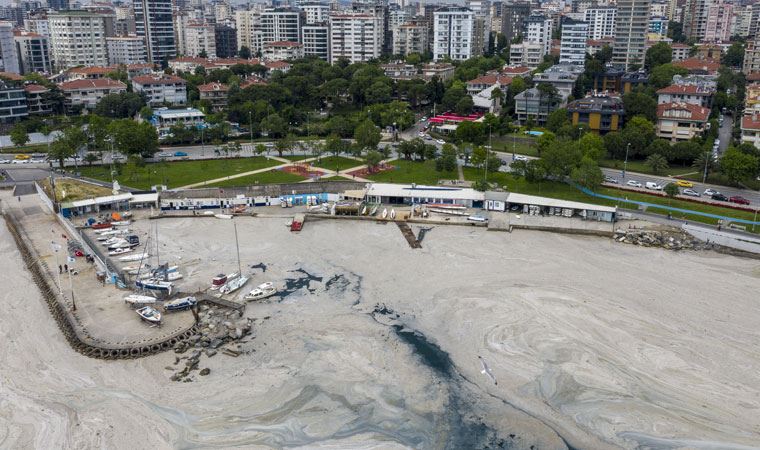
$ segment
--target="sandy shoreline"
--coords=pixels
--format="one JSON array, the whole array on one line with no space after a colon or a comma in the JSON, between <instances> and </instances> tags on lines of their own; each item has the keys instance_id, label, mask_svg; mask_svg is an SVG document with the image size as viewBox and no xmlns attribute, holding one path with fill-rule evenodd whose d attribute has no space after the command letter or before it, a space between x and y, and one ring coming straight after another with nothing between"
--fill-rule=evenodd
<instances>
[{"instance_id":1,"label":"sandy shoreline","mask_svg":"<svg viewBox=\"0 0 760 450\"><path fill-rule=\"evenodd\" d=\"M87 359L68 348L25 271L4 224L0 228L0 251L5 255L0 264L8 285L0 295L7 312L0 317L0 334L6 344L0 349L0 448L132 448L225 447L268 448L481 448L487 446L561 448L566 444L577 448L650 447L739 448L760 443L760 316L755 297L760 284L760 263L714 253L672 252L621 245L604 239L534 232L494 233L472 228L436 227L428 233L421 250L411 250L395 226L324 221L309 223L300 234L289 234L282 219L236 218L241 240L241 258L246 266L265 263L267 272L253 268L254 282L275 281L290 292L284 299L247 306L246 315L255 319L253 337L242 344L247 353L238 358L204 356L200 365L212 371L190 383L169 382L174 352L128 362ZM206 284L212 274L236 265L230 221L166 219L159 221L163 255L180 261L199 256L205 263L194 268L191 283ZM135 224L147 231L147 220Z\"/></svg>"}]
</instances>

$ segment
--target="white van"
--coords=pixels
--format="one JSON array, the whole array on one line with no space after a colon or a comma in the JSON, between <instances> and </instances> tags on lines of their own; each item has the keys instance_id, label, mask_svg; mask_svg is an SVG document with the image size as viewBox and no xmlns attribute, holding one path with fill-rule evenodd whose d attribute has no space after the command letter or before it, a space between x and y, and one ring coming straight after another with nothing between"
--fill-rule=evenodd
<instances>
[{"instance_id":1,"label":"white van","mask_svg":"<svg viewBox=\"0 0 760 450\"><path fill-rule=\"evenodd\" d=\"M662 186L658 185L656 182L646 182L645 187L647 188L645 189L659 190L657 191L662 190Z\"/></svg>"}]
</instances>

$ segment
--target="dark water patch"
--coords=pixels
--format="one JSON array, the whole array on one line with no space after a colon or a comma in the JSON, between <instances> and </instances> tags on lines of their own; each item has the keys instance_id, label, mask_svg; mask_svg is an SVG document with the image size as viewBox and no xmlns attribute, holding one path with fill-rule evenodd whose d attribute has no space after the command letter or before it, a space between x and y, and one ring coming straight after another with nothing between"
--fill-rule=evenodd
<instances>
[{"instance_id":1,"label":"dark water patch","mask_svg":"<svg viewBox=\"0 0 760 450\"><path fill-rule=\"evenodd\" d=\"M421 227L419 230L417 240L418 242L422 242L427 233L433 229L433 227Z\"/></svg>"},{"instance_id":2,"label":"dark water patch","mask_svg":"<svg viewBox=\"0 0 760 450\"><path fill-rule=\"evenodd\" d=\"M336 274L326 281L325 286L326 290L336 289L341 292L345 292L345 290L350 284L350 283L343 274Z\"/></svg>"},{"instance_id":3,"label":"dark water patch","mask_svg":"<svg viewBox=\"0 0 760 450\"><path fill-rule=\"evenodd\" d=\"M263 263L261 263L250 265L251 270L252 269L261 269L263 274L264 273L267 271L267 264Z\"/></svg>"},{"instance_id":4,"label":"dark water patch","mask_svg":"<svg viewBox=\"0 0 760 450\"><path fill-rule=\"evenodd\" d=\"M281 299L286 297L301 289L305 289L310 293L316 292L316 287L312 287L312 283L322 283L323 277L313 275L301 268L290 271L290 272L300 274L303 276L296 278L287 278L285 281L285 288L277 294Z\"/></svg>"}]
</instances>

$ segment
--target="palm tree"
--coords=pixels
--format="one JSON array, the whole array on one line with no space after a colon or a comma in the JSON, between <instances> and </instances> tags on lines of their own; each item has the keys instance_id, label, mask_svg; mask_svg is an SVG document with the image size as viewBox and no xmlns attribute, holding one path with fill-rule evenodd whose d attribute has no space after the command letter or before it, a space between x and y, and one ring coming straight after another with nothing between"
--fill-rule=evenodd
<instances>
[{"instance_id":1,"label":"palm tree","mask_svg":"<svg viewBox=\"0 0 760 450\"><path fill-rule=\"evenodd\" d=\"M646 158L645 164L656 174L658 174L669 168L668 162L666 158L659 154L655 153Z\"/></svg>"}]
</instances>

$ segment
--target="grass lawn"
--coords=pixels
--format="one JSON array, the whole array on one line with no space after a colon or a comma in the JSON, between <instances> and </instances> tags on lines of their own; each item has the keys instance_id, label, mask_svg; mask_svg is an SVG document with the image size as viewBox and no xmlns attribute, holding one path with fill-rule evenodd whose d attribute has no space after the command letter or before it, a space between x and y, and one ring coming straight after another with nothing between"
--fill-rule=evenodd
<instances>
[{"instance_id":1,"label":"grass lawn","mask_svg":"<svg viewBox=\"0 0 760 450\"><path fill-rule=\"evenodd\" d=\"M166 184L169 188L173 188L223 177L228 175L246 172L282 164L281 162L261 156L257 157L168 162L153 163L147 164L143 167L132 167L122 164L120 172L116 178L120 184L139 189L147 189L156 184ZM92 166L90 167L80 167L80 173L84 176L107 181L111 181L110 166Z\"/></svg>"},{"instance_id":2,"label":"grass lawn","mask_svg":"<svg viewBox=\"0 0 760 450\"><path fill-rule=\"evenodd\" d=\"M636 172L644 174L657 175L680 175L693 172L697 172L699 171L689 166L672 166L667 169L661 174L655 174L643 161L637 160L628 160L627 169L630 172ZM600 167L618 169L622 171L624 163L623 161L608 158L600 161Z\"/></svg>"},{"instance_id":3,"label":"grass lawn","mask_svg":"<svg viewBox=\"0 0 760 450\"><path fill-rule=\"evenodd\" d=\"M67 202L86 199L101 196L107 196L112 195L111 189L93 184L71 179L60 179L56 178L56 197L59 202ZM52 199L52 191L49 178L45 178L40 181L43 188Z\"/></svg>"},{"instance_id":4,"label":"grass lawn","mask_svg":"<svg viewBox=\"0 0 760 450\"><path fill-rule=\"evenodd\" d=\"M272 170L256 174L231 179L207 185L214 187L222 187L245 186L259 184L295 183L307 179L301 176L280 170L273 169Z\"/></svg>"},{"instance_id":5,"label":"grass lawn","mask_svg":"<svg viewBox=\"0 0 760 450\"><path fill-rule=\"evenodd\" d=\"M12 154L23 153L47 153L47 144L40 144L36 145L27 145L18 147L16 146L8 147L4 147L0 148L0 153Z\"/></svg>"},{"instance_id":6,"label":"grass lawn","mask_svg":"<svg viewBox=\"0 0 760 450\"><path fill-rule=\"evenodd\" d=\"M435 163L431 160L421 162L399 159L388 163L391 165L396 166L396 170L390 170L367 176L366 178L379 182L402 183L414 183L428 185L437 185L439 180L453 180L458 179L457 171L445 172L439 172L435 170Z\"/></svg>"},{"instance_id":7,"label":"grass lawn","mask_svg":"<svg viewBox=\"0 0 760 450\"><path fill-rule=\"evenodd\" d=\"M299 161L313 157L313 155L307 155L309 154L305 155L284 155L283 158L287 159L294 162Z\"/></svg>"},{"instance_id":8,"label":"grass lawn","mask_svg":"<svg viewBox=\"0 0 760 450\"><path fill-rule=\"evenodd\" d=\"M352 159L339 156L329 156L325 157L322 157L318 163L316 160L311 162L313 166L331 170L344 170L363 165L362 161Z\"/></svg>"},{"instance_id":9,"label":"grass lawn","mask_svg":"<svg viewBox=\"0 0 760 450\"><path fill-rule=\"evenodd\" d=\"M506 137L492 138L493 146L493 150L501 152L512 153L513 149L516 154L538 157L537 149L532 145L527 143L524 136L513 141L511 138Z\"/></svg>"}]
</instances>

